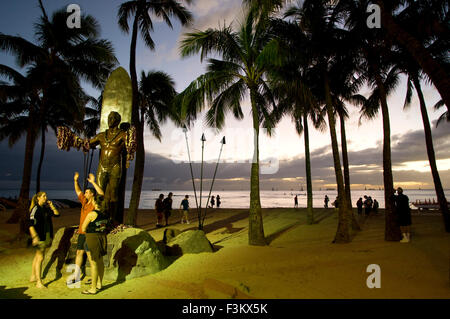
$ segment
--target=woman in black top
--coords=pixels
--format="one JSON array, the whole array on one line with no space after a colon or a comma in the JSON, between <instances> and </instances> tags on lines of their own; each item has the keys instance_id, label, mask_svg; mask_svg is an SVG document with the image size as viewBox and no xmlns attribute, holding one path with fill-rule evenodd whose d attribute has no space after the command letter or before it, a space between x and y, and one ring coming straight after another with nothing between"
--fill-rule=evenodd
<instances>
[{"instance_id":1,"label":"woman in black top","mask_svg":"<svg viewBox=\"0 0 450 319\"><path fill-rule=\"evenodd\" d=\"M102 287L102 281L104 270L103 256L107 254L107 239L106 234L109 221L109 216L103 212L103 196L97 195L94 200L94 204L95 209L89 213L88 213L82 226L82 231L86 233L85 250L87 253L91 267L91 288L82 292L84 294L96 294Z\"/></svg>"},{"instance_id":2,"label":"woman in black top","mask_svg":"<svg viewBox=\"0 0 450 319\"><path fill-rule=\"evenodd\" d=\"M32 273L30 278L30 282L36 282L36 288L46 288L41 281L41 270L46 248L50 247L53 237L53 231L52 218L53 216L58 217L59 213L51 201L48 200L45 192L39 192L32 197L30 208L29 229L32 240L32 245L37 248L35 256L32 265Z\"/></svg>"}]
</instances>

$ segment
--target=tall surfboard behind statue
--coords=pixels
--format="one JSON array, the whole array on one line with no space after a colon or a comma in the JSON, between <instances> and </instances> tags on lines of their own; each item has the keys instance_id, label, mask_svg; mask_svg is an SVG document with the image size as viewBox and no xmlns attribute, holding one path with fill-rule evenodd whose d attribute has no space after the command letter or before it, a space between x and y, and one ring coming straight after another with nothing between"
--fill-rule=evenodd
<instances>
[{"instance_id":1,"label":"tall surfboard behind statue","mask_svg":"<svg viewBox=\"0 0 450 319\"><path fill-rule=\"evenodd\" d=\"M100 124L100 132L104 132L109 128L108 123L108 117L111 111L118 112L121 116L121 122L119 127L126 130L130 127L131 122L132 104L132 89L131 80L125 68L119 67L111 73L106 83L103 93L103 99ZM119 200L118 207L114 220L119 223L123 223L124 205L127 169L126 164L126 153L124 151L122 161L122 170L118 193Z\"/></svg>"},{"instance_id":2,"label":"tall surfboard behind statue","mask_svg":"<svg viewBox=\"0 0 450 319\"><path fill-rule=\"evenodd\" d=\"M123 67L119 67L111 73L106 83L103 93L103 99L100 124L100 132L104 132L108 127L108 116L111 111L118 112L121 116L121 124L124 123L131 124L132 102L132 89L131 80L127 72Z\"/></svg>"}]
</instances>

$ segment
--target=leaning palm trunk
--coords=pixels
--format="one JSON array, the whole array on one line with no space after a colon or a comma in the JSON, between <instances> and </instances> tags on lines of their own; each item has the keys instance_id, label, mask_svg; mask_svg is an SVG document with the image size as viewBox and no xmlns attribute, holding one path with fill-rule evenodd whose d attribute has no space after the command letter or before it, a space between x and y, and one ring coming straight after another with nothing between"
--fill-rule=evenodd
<instances>
[{"instance_id":1,"label":"leaning palm trunk","mask_svg":"<svg viewBox=\"0 0 450 319\"><path fill-rule=\"evenodd\" d=\"M343 159L344 176L345 190L345 194L347 201L348 210L351 215L352 223L352 229L355 230L361 230L361 229L353 213L352 207L351 196L350 179L349 166L347 146L346 137L345 124L345 120L343 116L340 116L341 138L342 155Z\"/></svg>"},{"instance_id":2,"label":"leaning palm trunk","mask_svg":"<svg viewBox=\"0 0 450 319\"><path fill-rule=\"evenodd\" d=\"M137 13L133 24L131 45L130 48L130 76L132 84L132 123L136 128L136 139L137 146L135 164L133 183L127 219L127 223L131 225L135 225L137 217L137 212L139 205L144 169L145 155L143 137L143 123L140 123L139 116L138 93L138 85L136 69L136 50L138 27L138 15Z\"/></svg>"},{"instance_id":3,"label":"leaning palm trunk","mask_svg":"<svg viewBox=\"0 0 450 319\"><path fill-rule=\"evenodd\" d=\"M41 135L41 147L39 163L38 165L36 179L36 193L40 192L40 183L41 171L44 157L45 149L45 125L43 125L41 129L42 130Z\"/></svg>"},{"instance_id":4,"label":"leaning palm trunk","mask_svg":"<svg viewBox=\"0 0 450 319\"><path fill-rule=\"evenodd\" d=\"M251 89L250 91L252 110L254 134L254 155L251 168L251 177L250 184L251 182L250 201L249 224L249 232L248 236L250 245L266 245L264 233L262 216L260 199L259 180L259 121L256 103L255 93Z\"/></svg>"},{"instance_id":5,"label":"leaning palm trunk","mask_svg":"<svg viewBox=\"0 0 450 319\"><path fill-rule=\"evenodd\" d=\"M341 167L335 125L335 121L328 79L325 74L324 84L326 99L326 106L330 132L333 155L333 159L338 193L338 201L339 205L338 216L338 228L333 243L347 243L351 241L349 228L350 222L347 200L345 194L344 184Z\"/></svg>"},{"instance_id":6,"label":"leaning palm trunk","mask_svg":"<svg viewBox=\"0 0 450 319\"><path fill-rule=\"evenodd\" d=\"M393 203L394 195L391 154L390 135L390 125L389 114L386 96L386 92L380 75L377 72L376 77L376 83L380 93L380 97L383 125L383 170L384 188L385 210L385 241L399 241L401 237L400 229L398 223L397 212L395 211Z\"/></svg>"},{"instance_id":7,"label":"leaning palm trunk","mask_svg":"<svg viewBox=\"0 0 450 319\"><path fill-rule=\"evenodd\" d=\"M304 122L303 126L304 130L305 154L306 181L307 185L307 224L311 225L314 223L313 206L312 182L311 173L310 150L309 149L309 132L307 120L307 112L305 112L303 116L303 120Z\"/></svg>"},{"instance_id":8,"label":"leaning palm trunk","mask_svg":"<svg viewBox=\"0 0 450 319\"><path fill-rule=\"evenodd\" d=\"M376 2L381 8L381 22L388 35L400 44L405 47L414 58L427 75L428 75L439 92L450 113L450 77L443 66L433 59L432 55L428 51L423 45L423 44L397 24L391 14L385 10L383 0L377 0Z\"/></svg>"},{"instance_id":9,"label":"leaning palm trunk","mask_svg":"<svg viewBox=\"0 0 450 319\"><path fill-rule=\"evenodd\" d=\"M33 156L36 138L36 133L37 129L32 123L32 119L30 116L30 124L27 131L26 139L25 152L24 165L22 177L22 182L19 196L17 206L13 212L12 216L7 220L7 223L12 224L19 223L19 233L18 238L23 238L26 233L27 229L26 225L29 202L29 197L31 177L32 170Z\"/></svg>"},{"instance_id":10,"label":"leaning palm trunk","mask_svg":"<svg viewBox=\"0 0 450 319\"><path fill-rule=\"evenodd\" d=\"M422 118L424 127L427 152L430 166L435 187L435 189L439 205L443 216L445 228L446 232L450 232L450 215L447 201L444 192L440 178L436 163L436 159L434 150L430 125L425 102L422 92L421 88L420 83L417 77L414 77L413 80L419 99Z\"/></svg>"}]
</instances>

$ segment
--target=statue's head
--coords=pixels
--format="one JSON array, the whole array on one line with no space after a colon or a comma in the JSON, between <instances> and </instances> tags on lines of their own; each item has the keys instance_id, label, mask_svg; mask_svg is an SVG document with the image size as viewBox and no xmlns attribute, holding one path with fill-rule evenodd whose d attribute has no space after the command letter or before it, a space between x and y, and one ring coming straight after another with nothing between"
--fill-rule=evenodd
<instances>
[{"instance_id":1,"label":"statue's head","mask_svg":"<svg viewBox=\"0 0 450 319\"><path fill-rule=\"evenodd\" d=\"M121 120L121 115L117 112L113 111L109 113L108 120L108 126L111 128L116 127L120 124Z\"/></svg>"}]
</instances>

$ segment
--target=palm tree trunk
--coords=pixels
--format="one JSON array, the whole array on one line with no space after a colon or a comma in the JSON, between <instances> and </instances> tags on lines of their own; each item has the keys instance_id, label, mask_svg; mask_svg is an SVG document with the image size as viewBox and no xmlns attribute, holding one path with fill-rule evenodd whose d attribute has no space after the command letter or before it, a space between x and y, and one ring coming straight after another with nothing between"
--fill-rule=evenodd
<instances>
[{"instance_id":1,"label":"palm tree trunk","mask_svg":"<svg viewBox=\"0 0 450 319\"><path fill-rule=\"evenodd\" d=\"M137 222L137 213L139 206L141 191L142 187L144 170L145 166L145 159L144 136L144 122L143 118L136 127L137 140L134 176L133 181L132 192L130 200L129 208L127 216L126 223L128 225L136 226Z\"/></svg>"},{"instance_id":2,"label":"palm tree trunk","mask_svg":"<svg viewBox=\"0 0 450 319\"><path fill-rule=\"evenodd\" d=\"M350 221L348 210L347 201L345 194L344 183L340 161L336 130L335 127L336 126L335 121L331 96L329 84L327 75L325 73L324 78L324 84L326 99L326 106L330 132L333 155L333 159L338 193L338 201L339 205L338 218L338 228L333 243L347 243L351 241L349 229Z\"/></svg>"},{"instance_id":3,"label":"palm tree trunk","mask_svg":"<svg viewBox=\"0 0 450 319\"><path fill-rule=\"evenodd\" d=\"M425 101L422 92L421 88L420 83L417 77L413 77L413 82L417 92L419 99L421 112L424 128L426 145L428 157L433 178L435 189L441 212L442 212L446 232L450 232L450 215L448 205L440 178L436 163L436 159L433 145L431 129L427 112Z\"/></svg>"},{"instance_id":4,"label":"palm tree trunk","mask_svg":"<svg viewBox=\"0 0 450 319\"><path fill-rule=\"evenodd\" d=\"M250 88L250 93L252 109L254 136L254 155L251 168L250 202L249 223L249 231L248 235L249 241L249 245L258 245L262 246L267 244L265 239L264 232L260 199L259 178L259 119L256 104L255 92L254 89Z\"/></svg>"},{"instance_id":5,"label":"palm tree trunk","mask_svg":"<svg viewBox=\"0 0 450 319\"><path fill-rule=\"evenodd\" d=\"M343 163L344 181L345 189L345 193L347 198L348 204L348 208L350 209L352 208L351 197L350 182L349 165L347 148L346 137L345 126L345 122L344 117L340 115L339 118L340 118L341 138L342 157Z\"/></svg>"},{"instance_id":6,"label":"palm tree trunk","mask_svg":"<svg viewBox=\"0 0 450 319\"><path fill-rule=\"evenodd\" d=\"M385 9L383 0L377 0L376 3L381 7L381 23L389 36L397 41L400 45L404 46L417 62L427 75L428 75L439 92L450 113L450 77L443 66L432 58L432 56L429 52L423 45L423 44L396 23L390 12Z\"/></svg>"},{"instance_id":7,"label":"palm tree trunk","mask_svg":"<svg viewBox=\"0 0 450 319\"><path fill-rule=\"evenodd\" d=\"M307 120L307 112L304 112L303 117L304 138L305 148L305 166L306 172L307 194L307 224L311 225L314 223L313 206L312 182L311 172L311 168L309 144L309 130Z\"/></svg>"},{"instance_id":8,"label":"palm tree trunk","mask_svg":"<svg viewBox=\"0 0 450 319\"><path fill-rule=\"evenodd\" d=\"M41 171L44 157L45 149L45 125L43 125L41 129L41 149L39 162L37 171L36 182L36 193L40 192L40 183Z\"/></svg>"},{"instance_id":9,"label":"palm tree trunk","mask_svg":"<svg viewBox=\"0 0 450 319\"><path fill-rule=\"evenodd\" d=\"M379 73L376 73L376 83L380 92L380 98L382 115L383 125L383 170L384 188L385 210L385 241L398 241L401 239L401 235L396 211L395 211L393 203L394 195L391 153L390 136L390 125L389 114L386 96L386 93L383 82Z\"/></svg>"},{"instance_id":10,"label":"palm tree trunk","mask_svg":"<svg viewBox=\"0 0 450 319\"><path fill-rule=\"evenodd\" d=\"M27 219L29 203L29 197L30 187L32 168L34 148L36 139L36 128L32 120L30 116L30 124L27 131L26 140L25 150L24 165L22 177L22 182L19 196L17 206L13 212L13 213L6 223L13 224L19 223L19 233L18 238L23 238L26 233L27 229Z\"/></svg>"},{"instance_id":11,"label":"palm tree trunk","mask_svg":"<svg viewBox=\"0 0 450 319\"><path fill-rule=\"evenodd\" d=\"M130 74L132 85L132 123L136 128L136 141L137 145L133 183L132 190L127 218L127 222L131 225L135 225L137 217L137 211L139 207L140 195L141 193L145 158L144 157L143 126L142 128L139 117L138 92L138 85L136 69L136 51L138 27L138 19L139 13L136 11L135 19L133 23L131 44L130 49Z\"/></svg>"},{"instance_id":12,"label":"palm tree trunk","mask_svg":"<svg viewBox=\"0 0 450 319\"><path fill-rule=\"evenodd\" d=\"M357 231L361 230L361 229L356 219L352 209L350 180L349 165L347 146L346 137L345 125L345 121L344 116L340 115L341 139L341 144L343 161L344 179L345 194L347 201L348 210L351 215L352 223L352 229Z\"/></svg>"}]
</instances>

